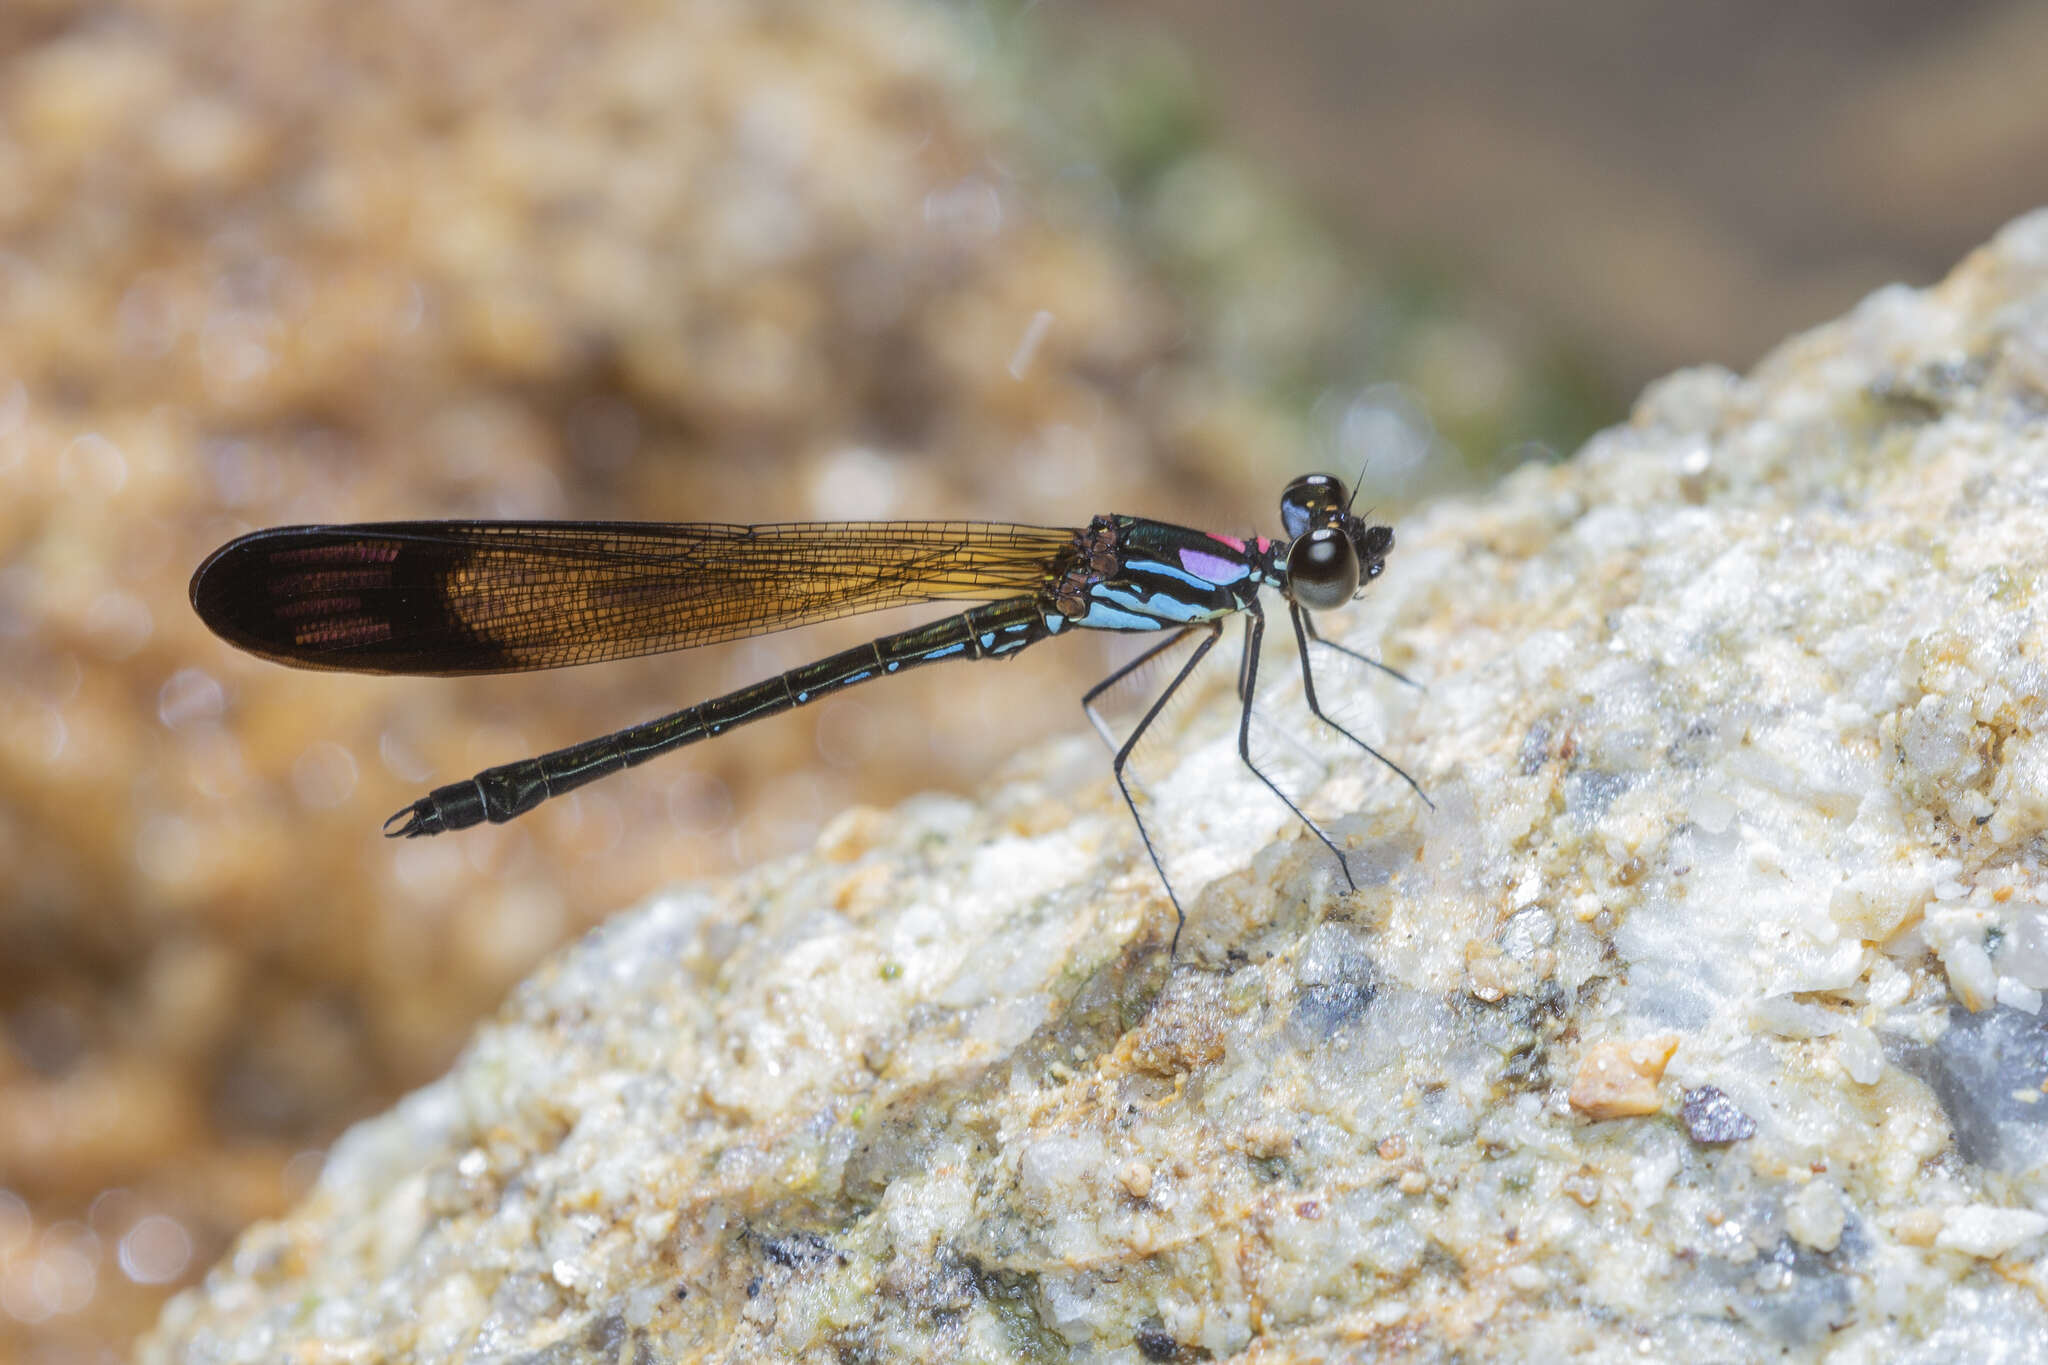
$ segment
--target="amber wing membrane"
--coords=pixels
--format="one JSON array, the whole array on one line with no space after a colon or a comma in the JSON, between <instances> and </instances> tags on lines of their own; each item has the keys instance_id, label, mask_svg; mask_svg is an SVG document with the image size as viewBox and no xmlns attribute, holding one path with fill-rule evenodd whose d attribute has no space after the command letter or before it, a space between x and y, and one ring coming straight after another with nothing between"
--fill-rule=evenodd
<instances>
[{"instance_id":1,"label":"amber wing membrane","mask_svg":"<svg viewBox=\"0 0 2048 1365\"><path fill-rule=\"evenodd\" d=\"M244 536L215 551L193 576L190 595L196 612L222 638L259 656L300 667L399 674L473 674L561 667L714 643L893 606L940 600L983 600L1038 591L1049 584L1073 531L976 522L799 523L762 525L539 522L422 522L274 528Z\"/></svg>"}]
</instances>

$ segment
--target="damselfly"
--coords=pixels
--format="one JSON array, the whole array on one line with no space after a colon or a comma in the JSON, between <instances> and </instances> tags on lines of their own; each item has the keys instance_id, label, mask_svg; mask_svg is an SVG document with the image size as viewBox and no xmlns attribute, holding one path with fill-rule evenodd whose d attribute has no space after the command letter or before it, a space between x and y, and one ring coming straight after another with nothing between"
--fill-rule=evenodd
<instances>
[{"instance_id":1,"label":"damselfly","mask_svg":"<svg viewBox=\"0 0 2048 1365\"><path fill-rule=\"evenodd\" d=\"M1083 709L1114 753L1112 771L1177 915L1175 943L1185 916L1125 776L1137 743L1220 637L1225 618L1243 612L1247 629L1238 678L1240 759L1351 872L1341 848L1252 761L1249 735L1268 587L1287 601L1309 710L1428 798L1412 777L1322 711L1315 692L1309 645L1334 649L1408 682L1398 671L1318 635L1310 614L1344 605L1382 573L1394 533L1353 514L1342 482L1326 474L1296 478L1280 498L1285 540L1225 536L1128 516L1100 515L1081 530L970 522L795 523L756 525L581 522L408 522L273 528L225 544L197 569L189 590L196 613L225 641L264 658L299 667L391 674L460 675L551 668L696 646L912 603L973 598L988 604L865 644L657 719L440 787L390 817L387 834L414 838L511 818L598 778L864 681L945 659L999 659L1072 628L1166 634L1083 696ZM1120 745L1095 705L1105 691L1193 634L1201 638Z\"/></svg>"}]
</instances>

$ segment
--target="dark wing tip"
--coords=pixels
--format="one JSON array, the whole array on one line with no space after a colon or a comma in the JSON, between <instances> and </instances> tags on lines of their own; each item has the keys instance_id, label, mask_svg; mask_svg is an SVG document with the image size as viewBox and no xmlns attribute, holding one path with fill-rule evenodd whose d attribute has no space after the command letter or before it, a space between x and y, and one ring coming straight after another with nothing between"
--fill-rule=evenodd
<instances>
[{"instance_id":1,"label":"dark wing tip","mask_svg":"<svg viewBox=\"0 0 2048 1365\"><path fill-rule=\"evenodd\" d=\"M196 569L187 588L191 605L204 624L225 642L258 656L288 663L304 663L297 653L296 633L287 628L278 610L279 592L272 558L279 545L297 544L323 529L315 527L270 528L238 537L213 551Z\"/></svg>"},{"instance_id":2,"label":"dark wing tip","mask_svg":"<svg viewBox=\"0 0 2048 1365\"><path fill-rule=\"evenodd\" d=\"M196 569L188 591L195 612L215 634L236 647L266 659L303 668L408 674L502 671L503 655L464 624L447 594L449 580L471 554L471 546L453 538L424 535L404 524L353 526L307 526L270 528L239 537L216 550Z\"/></svg>"}]
</instances>

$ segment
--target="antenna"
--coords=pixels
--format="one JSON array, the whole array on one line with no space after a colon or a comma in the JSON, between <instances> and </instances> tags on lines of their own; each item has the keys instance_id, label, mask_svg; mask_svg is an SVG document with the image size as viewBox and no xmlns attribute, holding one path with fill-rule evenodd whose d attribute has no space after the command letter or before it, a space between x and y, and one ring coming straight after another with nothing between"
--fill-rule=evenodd
<instances>
[{"instance_id":1,"label":"antenna","mask_svg":"<svg viewBox=\"0 0 2048 1365\"><path fill-rule=\"evenodd\" d=\"M1362 464L1360 473L1354 483L1344 511L1349 515L1358 493L1361 488L1366 471L1369 466L1369 455Z\"/></svg>"}]
</instances>

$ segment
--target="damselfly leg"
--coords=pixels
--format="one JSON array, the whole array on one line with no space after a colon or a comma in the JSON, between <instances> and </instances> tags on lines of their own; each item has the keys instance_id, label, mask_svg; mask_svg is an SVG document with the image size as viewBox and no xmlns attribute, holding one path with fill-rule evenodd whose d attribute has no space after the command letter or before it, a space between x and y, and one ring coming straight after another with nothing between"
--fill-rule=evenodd
<instances>
[{"instance_id":1,"label":"damselfly leg","mask_svg":"<svg viewBox=\"0 0 2048 1365\"><path fill-rule=\"evenodd\" d=\"M1301 607L1290 603L1289 610L1298 643L1305 697L1311 713L1403 779L1429 809L1434 810L1434 805L1414 778L1398 765L1321 710L1316 693L1308 645L1312 640L1329 646L1348 656L1371 665L1411 686L1419 686L1395 670L1369 657L1316 635L1312 622Z\"/></svg>"},{"instance_id":2,"label":"damselfly leg","mask_svg":"<svg viewBox=\"0 0 2048 1365\"><path fill-rule=\"evenodd\" d=\"M1261 605L1254 600L1245 607L1246 635L1244 648L1245 696L1240 715L1238 746L1241 762L1336 856L1349 888L1356 888L1345 853L1326 832L1301 809L1251 758L1249 741L1258 666L1258 655L1263 643L1265 617ZM1311 711L1315 710L1312 698Z\"/></svg>"},{"instance_id":3,"label":"damselfly leg","mask_svg":"<svg viewBox=\"0 0 2048 1365\"><path fill-rule=\"evenodd\" d=\"M1126 777L1126 766L1135 748L1178 689L1185 683L1220 637L1222 622L1218 620L1205 623L1206 634L1164 689L1157 695L1121 746L1117 747L1112 763L1112 773L1140 834L1140 838L1165 888L1176 915L1176 927L1170 943L1169 956L1177 955L1177 945L1186 917L1133 796ZM1198 627L1188 627L1150 648L1090 689L1083 699L1084 709L1100 734L1109 739L1106 726L1092 704L1106 690L1177 643Z\"/></svg>"},{"instance_id":4,"label":"damselfly leg","mask_svg":"<svg viewBox=\"0 0 2048 1365\"><path fill-rule=\"evenodd\" d=\"M1120 746L1094 704L1101 695L1144 667L1161 654L1180 644L1195 627L1187 627L1176 631L1119 667L1084 693L1081 702L1084 712L1093 727L1113 754Z\"/></svg>"},{"instance_id":5,"label":"damselfly leg","mask_svg":"<svg viewBox=\"0 0 2048 1365\"><path fill-rule=\"evenodd\" d=\"M1395 680L1420 691L1427 691L1423 685L1378 659L1322 636L1315 627L1313 616L1305 612L1298 606L1291 606L1298 633L1305 632L1308 641L1319 644L1380 671ZM1305 658L1308 652L1304 646L1302 651Z\"/></svg>"},{"instance_id":6,"label":"damselfly leg","mask_svg":"<svg viewBox=\"0 0 2048 1365\"><path fill-rule=\"evenodd\" d=\"M1139 653L1089 689L1082 698L1084 714L1114 755L1112 771L1147 852L1176 912L1176 926L1170 950L1175 952L1186 916L1131 790L1126 768L1146 732L1220 637L1221 621L1208 624L1208 635L1153 700L1121 745L1095 703L1107 692L1185 640L1197 627L1181 628ZM1238 743L1240 760L1335 856L1349 886L1356 889L1346 853L1251 757L1249 738L1265 624L1263 607L1255 600L1245 605L1246 635L1233 688L1241 704ZM1433 804L1413 776L1322 710L1313 675L1310 643L1322 644L1411 686L1420 685L1387 665L1317 634L1311 617L1300 605L1288 604L1300 656L1304 697L1312 715L1398 775L1432 811Z\"/></svg>"}]
</instances>

